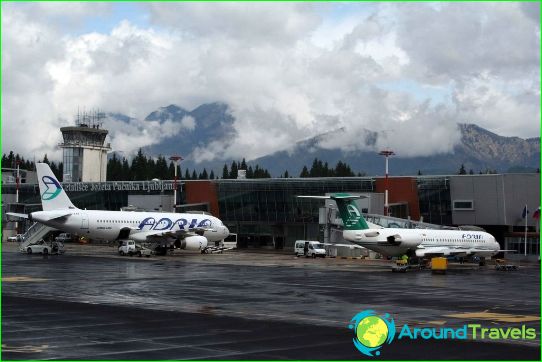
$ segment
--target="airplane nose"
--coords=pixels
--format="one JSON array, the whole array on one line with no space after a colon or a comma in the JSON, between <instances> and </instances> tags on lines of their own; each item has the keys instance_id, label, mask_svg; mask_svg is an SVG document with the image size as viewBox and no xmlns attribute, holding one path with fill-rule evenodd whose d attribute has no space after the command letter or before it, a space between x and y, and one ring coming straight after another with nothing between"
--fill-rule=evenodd
<instances>
[{"instance_id":1,"label":"airplane nose","mask_svg":"<svg viewBox=\"0 0 542 362\"><path fill-rule=\"evenodd\" d=\"M229 229L225 226L223 226L223 231L224 237L230 236L229 235Z\"/></svg>"}]
</instances>

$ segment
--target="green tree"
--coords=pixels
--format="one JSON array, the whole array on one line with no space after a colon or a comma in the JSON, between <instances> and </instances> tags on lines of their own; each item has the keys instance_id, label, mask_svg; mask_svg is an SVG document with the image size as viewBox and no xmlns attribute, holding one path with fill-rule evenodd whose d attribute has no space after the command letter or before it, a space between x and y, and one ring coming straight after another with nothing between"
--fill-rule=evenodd
<instances>
[{"instance_id":1,"label":"green tree","mask_svg":"<svg viewBox=\"0 0 542 362\"><path fill-rule=\"evenodd\" d=\"M224 164L222 176L222 179L229 179L230 177L229 178L229 173L228 169L227 164Z\"/></svg>"},{"instance_id":2,"label":"green tree","mask_svg":"<svg viewBox=\"0 0 542 362\"><path fill-rule=\"evenodd\" d=\"M229 178L232 179L236 179L238 175L238 169L239 169L238 165L236 161L233 161L231 166L230 171Z\"/></svg>"}]
</instances>

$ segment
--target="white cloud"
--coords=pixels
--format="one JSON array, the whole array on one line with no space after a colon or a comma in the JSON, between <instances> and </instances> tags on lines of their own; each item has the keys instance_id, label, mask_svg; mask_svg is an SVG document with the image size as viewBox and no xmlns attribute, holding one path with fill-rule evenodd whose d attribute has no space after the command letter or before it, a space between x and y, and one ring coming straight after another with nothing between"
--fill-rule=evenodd
<instances>
[{"instance_id":1,"label":"white cloud","mask_svg":"<svg viewBox=\"0 0 542 362\"><path fill-rule=\"evenodd\" d=\"M539 64L540 32L536 17L540 7L514 3L389 4L221 3L153 3L140 7L148 11L150 27L140 27L126 18L106 33L102 29L81 33L81 23L91 23L93 10L106 17L111 8L102 4L86 3L73 7L73 17L63 15L58 4L2 4L3 116L3 152L60 154L56 146L60 139L59 126L67 124L78 108L99 108L107 112L119 112L135 118L127 123L108 119L113 147L128 152L159 142L163 136L195 127L194 119L185 118L178 124L168 121L158 124L140 121L152 111L172 103L190 110L202 103L219 101L228 104L236 121L237 138L217 140L196 150L200 161L224 157L253 158L287 148L300 139L342 127L347 130L345 134L325 140L324 146L349 150L390 146L405 155L423 155L451 150L458 139L456 123L473 122L504 135L532 136L539 134ZM39 128L45 136L29 142L21 142L20 134L29 134ZM360 141L367 130L380 132L375 142L367 145ZM411 142L421 134L425 142ZM339 6L341 11L339 17L332 11ZM445 89L431 95L431 89ZM350 6L356 10L350 14L346 11ZM408 82L417 86L404 88Z\"/></svg>"},{"instance_id":2,"label":"white cloud","mask_svg":"<svg viewBox=\"0 0 542 362\"><path fill-rule=\"evenodd\" d=\"M186 116L182 118L181 123L181 127L188 130L194 130L195 128L195 120L193 117L189 116Z\"/></svg>"}]
</instances>

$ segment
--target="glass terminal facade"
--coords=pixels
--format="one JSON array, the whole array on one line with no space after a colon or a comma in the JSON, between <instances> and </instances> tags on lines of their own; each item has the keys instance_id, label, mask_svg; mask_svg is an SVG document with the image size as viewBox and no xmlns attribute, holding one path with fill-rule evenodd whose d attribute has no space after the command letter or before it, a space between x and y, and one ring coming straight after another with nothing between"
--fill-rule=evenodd
<instances>
[{"instance_id":1,"label":"glass terminal facade","mask_svg":"<svg viewBox=\"0 0 542 362\"><path fill-rule=\"evenodd\" d=\"M322 232L318 224L319 220L319 210L323 205L323 200L296 198L302 195L322 195L335 192L374 192L374 178L308 178L306 179L271 179L249 180L216 180L216 185L220 217L231 231L238 234L238 243L240 247L253 246L272 246L279 249L292 246L296 239L318 239Z\"/></svg>"},{"instance_id":2,"label":"glass terminal facade","mask_svg":"<svg viewBox=\"0 0 542 362\"><path fill-rule=\"evenodd\" d=\"M273 247L279 249L291 247L296 240L323 240L325 225L319 225L320 211L326 205L323 199L305 199L296 197L303 195L323 196L327 193L343 192L362 193L377 193L378 177L353 177L349 178L313 178L214 180L181 181L181 187L176 204L187 207L177 209L185 211L197 209L214 212L237 237L239 247ZM519 175L427 176L412 177L410 182L396 183L390 190L390 194L398 204L405 205L407 211L419 209L420 221L440 225L480 225L496 237L504 248L504 237L511 245L520 246L525 226L520 216L526 200L539 200L539 174L524 174ZM119 210L137 199L150 200L145 205L149 206L155 197L160 199L160 206L165 204L161 201L166 196L172 197L174 180L150 181L66 182L63 186L73 203L80 208L104 210ZM41 203L38 184L21 184L19 188L19 204L15 203L16 185L5 179L2 185L3 228L10 228L5 212L9 211L25 213L41 210ZM534 219L529 216L529 232L539 236ZM453 208L462 200L471 200L471 207L466 209ZM370 212L378 214L383 212L377 208ZM533 245L528 251L537 251ZM378 193L377 200L383 192L379 189ZM493 201L497 206L488 208Z\"/></svg>"},{"instance_id":3,"label":"glass terminal facade","mask_svg":"<svg viewBox=\"0 0 542 362\"><path fill-rule=\"evenodd\" d=\"M451 206L450 185L449 178L445 176L419 176L417 180L418 196L419 200L420 214L424 222L441 225L452 225L452 213Z\"/></svg>"}]
</instances>

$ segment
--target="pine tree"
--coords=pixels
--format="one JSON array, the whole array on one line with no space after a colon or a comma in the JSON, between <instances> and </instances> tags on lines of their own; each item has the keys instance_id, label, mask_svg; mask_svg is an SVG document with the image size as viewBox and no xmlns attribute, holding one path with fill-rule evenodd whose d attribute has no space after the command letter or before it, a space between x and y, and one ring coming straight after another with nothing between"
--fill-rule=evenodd
<instances>
[{"instance_id":1,"label":"pine tree","mask_svg":"<svg viewBox=\"0 0 542 362\"><path fill-rule=\"evenodd\" d=\"M233 161L231 167L229 177L231 179L236 179L238 175L238 170L239 168L237 162Z\"/></svg>"},{"instance_id":2,"label":"pine tree","mask_svg":"<svg viewBox=\"0 0 542 362\"><path fill-rule=\"evenodd\" d=\"M122 164L122 171L120 179L122 181L131 180L132 178L131 169L130 167L127 159L123 157Z\"/></svg>"},{"instance_id":3,"label":"pine tree","mask_svg":"<svg viewBox=\"0 0 542 362\"><path fill-rule=\"evenodd\" d=\"M310 177L309 170L308 172L307 166L304 166L300 174L301 179L302 178L305 178Z\"/></svg>"},{"instance_id":4,"label":"pine tree","mask_svg":"<svg viewBox=\"0 0 542 362\"><path fill-rule=\"evenodd\" d=\"M230 177L229 178L229 173L228 169L227 164L224 164L222 176L222 179L229 179Z\"/></svg>"},{"instance_id":5,"label":"pine tree","mask_svg":"<svg viewBox=\"0 0 542 362\"><path fill-rule=\"evenodd\" d=\"M159 179L166 180L164 179L169 179L168 175L169 173L168 165L166 159L161 155L159 155L155 165L156 169L155 174ZM182 174L178 173L179 177L182 177Z\"/></svg>"},{"instance_id":6,"label":"pine tree","mask_svg":"<svg viewBox=\"0 0 542 362\"><path fill-rule=\"evenodd\" d=\"M460 169L458 173L459 175L463 175L467 174L464 164L461 164L461 165Z\"/></svg>"},{"instance_id":7,"label":"pine tree","mask_svg":"<svg viewBox=\"0 0 542 362\"><path fill-rule=\"evenodd\" d=\"M209 179L214 180L215 178L214 172L212 169L209 175Z\"/></svg>"},{"instance_id":8,"label":"pine tree","mask_svg":"<svg viewBox=\"0 0 542 362\"><path fill-rule=\"evenodd\" d=\"M167 173L164 179L168 179L169 180L174 179L175 171L175 166L173 162L171 161L170 161L167 167ZM180 172L179 175L181 175Z\"/></svg>"}]
</instances>

